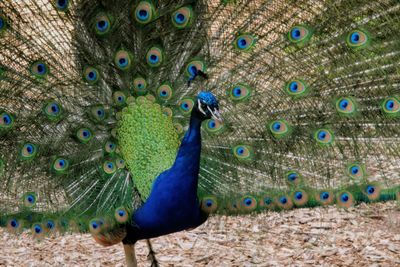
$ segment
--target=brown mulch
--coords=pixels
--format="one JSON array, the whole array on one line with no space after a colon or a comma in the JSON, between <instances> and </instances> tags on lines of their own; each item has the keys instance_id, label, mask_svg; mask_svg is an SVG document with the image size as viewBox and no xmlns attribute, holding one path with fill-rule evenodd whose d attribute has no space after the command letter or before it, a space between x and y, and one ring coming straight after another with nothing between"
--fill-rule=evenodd
<instances>
[{"instance_id":1,"label":"brown mulch","mask_svg":"<svg viewBox=\"0 0 400 267\"><path fill-rule=\"evenodd\" d=\"M400 205L395 202L367 205L363 204L347 210L334 207L292 210L287 212L271 212L250 216L222 217L212 217L204 225L194 230L179 233L151 240L160 266L331 266L400 266ZM41 241L33 240L28 232L17 236L7 233L4 229L0 229L0 266L124 266L125 262L122 245L106 248L101 247L93 241L90 235L70 235L48 238ZM136 245L139 266L150 266L147 256L148 252L146 242L142 241Z\"/></svg>"}]
</instances>

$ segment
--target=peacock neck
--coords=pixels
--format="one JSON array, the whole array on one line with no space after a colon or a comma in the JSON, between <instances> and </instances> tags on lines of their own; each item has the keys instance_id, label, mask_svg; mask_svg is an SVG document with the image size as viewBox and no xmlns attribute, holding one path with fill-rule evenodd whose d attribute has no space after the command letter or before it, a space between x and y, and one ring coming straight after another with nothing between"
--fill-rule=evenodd
<instances>
[{"instance_id":1,"label":"peacock neck","mask_svg":"<svg viewBox=\"0 0 400 267\"><path fill-rule=\"evenodd\" d=\"M190 120L189 128L185 134L178 152L175 164L179 163L180 164L187 164L193 168L194 173L193 177L196 177L197 182L197 177L199 166L201 147L201 128L202 120L195 115L197 114L192 113ZM182 161L186 162L188 163L183 163Z\"/></svg>"}]
</instances>

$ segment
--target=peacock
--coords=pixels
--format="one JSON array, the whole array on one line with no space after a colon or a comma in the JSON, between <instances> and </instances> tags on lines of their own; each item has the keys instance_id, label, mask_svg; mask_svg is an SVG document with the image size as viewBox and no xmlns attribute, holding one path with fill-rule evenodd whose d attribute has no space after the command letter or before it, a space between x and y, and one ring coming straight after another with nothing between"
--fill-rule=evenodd
<instances>
[{"instance_id":1,"label":"peacock","mask_svg":"<svg viewBox=\"0 0 400 267\"><path fill-rule=\"evenodd\" d=\"M248 214L270 210L282 211L294 208L334 205L345 208L361 203L400 199L400 3L395 0L298 1L256 0L9 0L0 3L0 225L17 234L28 229L37 240L52 235L74 232L90 232L99 244L106 246L123 242L129 267L135 264L134 244L138 241L197 227L210 216Z\"/></svg>"}]
</instances>

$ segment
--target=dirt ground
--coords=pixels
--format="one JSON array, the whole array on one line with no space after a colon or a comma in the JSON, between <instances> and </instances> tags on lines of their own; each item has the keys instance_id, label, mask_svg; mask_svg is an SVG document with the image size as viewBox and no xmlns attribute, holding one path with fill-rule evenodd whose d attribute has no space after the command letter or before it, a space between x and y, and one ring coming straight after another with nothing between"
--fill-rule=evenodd
<instances>
[{"instance_id":1,"label":"dirt ground","mask_svg":"<svg viewBox=\"0 0 400 267\"><path fill-rule=\"evenodd\" d=\"M331 266L400 266L400 205L395 202L368 205L363 204L347 210L334 207L307 209L299 209L286 212L271 212L250 216L222 217L212 217L204 225L194 230L179 233L151 240L160 266ZM33 240L28 232L18 236L12 235L0 229L0 266L125 266L125 260L122 245L107 248L103 248L93 241L90 235L69 235L47 238L41 241ZM148 252L146 242L142 241L136 245L139 266L150 266L147 256Z\"/></svg>"}]
</instances>

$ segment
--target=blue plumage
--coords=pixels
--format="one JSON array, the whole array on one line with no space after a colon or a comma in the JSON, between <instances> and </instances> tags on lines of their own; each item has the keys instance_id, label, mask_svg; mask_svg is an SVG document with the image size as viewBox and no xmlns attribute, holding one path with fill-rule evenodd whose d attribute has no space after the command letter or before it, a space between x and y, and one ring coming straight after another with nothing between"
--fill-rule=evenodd
<instances>
[{"instance_id":1,"label":"blue plumage","mask_svg":"<svg viewBox=\"0 0 400 267\"><path fill-rule=\"evenodd\" d=\"M207 219L208 215L201 210L199 201L197 197L198 179L200 167L201 139L201 125L203 120L211 118L212 115L207 108L218 111L218 101L212 93L208 92L201 92L198 96L201 105L201 109L197 102L192 110L189 128L182 141L174 163L172 167L158 176L153 184L151 193L147 200L132 216L133 225L128 225L127 237L124 239L124 243L134 243L138 240L151 238L199 226ZM207 110L206 115L201 110Z\"/></svg>"}]
</instances>

